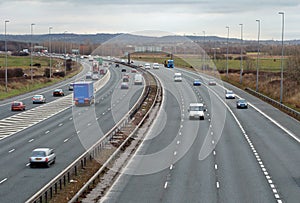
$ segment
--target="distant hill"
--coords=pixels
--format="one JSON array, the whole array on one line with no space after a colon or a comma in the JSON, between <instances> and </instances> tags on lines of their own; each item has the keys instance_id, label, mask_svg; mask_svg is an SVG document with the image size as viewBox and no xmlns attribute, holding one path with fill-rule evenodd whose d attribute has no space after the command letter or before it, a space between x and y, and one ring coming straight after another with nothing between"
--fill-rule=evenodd
<instances>
[{"instance_id":1,"label":"distant hill","mask_svg":"<svg viewBox=\"0 0 300 203\"><path fill-rule=\"evenodd\" d=\"M173 42L182 40L184 37L189 39L193 41L200 42L198 43L204 42L204 36L181 36L173 35L175 36L153 37L139 36L135 35L118 33L116 34L108 34L104 33L92 34L77 34L67 33L65 34L51 34L51 41L63 41L71 43L82 44L100 44L117 37L117 38L123 35L126 35L126 37L122 37L118 39L125 39L131 41L131 40L135 41L138 37L139 41L141 41L141 39L148 43L152 42L167 41ZM7 35L7 40L10 41L30 43L31 42L36 43L49 42L49 34L44 34L42 35ZM214 42L214 41L226 43L227 39L222 37L214 36L205 36L205 42ZM280 44L282 41L266 40L262 41L262 43L269 44ZM290 44L300 44L300 40L289 40L284 42ZM239 43L241 39L234 38L230 38L229 41L231 43ZM245 43L257 42L254 40L244 40L244 44ZM4 41L5 37L2 33L0 36L0 41Z\"/></svg>"}]
</instances>

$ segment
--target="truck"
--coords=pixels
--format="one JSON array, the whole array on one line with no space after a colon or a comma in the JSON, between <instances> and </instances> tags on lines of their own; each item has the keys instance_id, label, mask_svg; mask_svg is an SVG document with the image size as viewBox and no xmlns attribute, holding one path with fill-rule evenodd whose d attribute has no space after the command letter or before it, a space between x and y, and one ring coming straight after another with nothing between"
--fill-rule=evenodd
<instances>
[{"instance_id":1,"label":"truck","mask_svg":"<svg viewBox=\"0 0 300 203\"><path fill-rule=\"evenodd\" d=\"M75 82L73 85L73 90L74 94L73 95L73 99L75 103L75 106L89 106L94 103L94 89L93 82L91 81L82 81L78 82Z\"/></svg>"},{"instance_id":2,"label":"truck","mask_svg":"<svg viewBox=\"0 0 300 203\"><path fill-rule=\"evenodd\" d=\"M172 59L168 60L167 59L166 67L169 68L174 68L174 60L170 60Z\"/></svg>"}]
</instances>

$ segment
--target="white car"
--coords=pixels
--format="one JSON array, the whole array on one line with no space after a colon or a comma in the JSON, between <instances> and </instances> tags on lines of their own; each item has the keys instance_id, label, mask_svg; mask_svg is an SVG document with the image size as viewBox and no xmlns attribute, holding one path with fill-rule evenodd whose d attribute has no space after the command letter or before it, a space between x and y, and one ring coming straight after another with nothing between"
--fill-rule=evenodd
<instances>
[{"instance_id":1,"label":"white car","mask_svg":"<svg viewBox=\"0 0 300 203\"><path fill-rule=\"evenodd\" d=\"M152 64L153 69L159 69L159 67L160 67L158 63L153 63L153 66Z\"/></svg>"},{"instance_id":2,"label":"white car","mask_svg":"<svg viewBox=\"0 0 300 203\"><path fill-rule=\"evenodd\" d=\"M149 63L145 63L144 68L145 66L146 71L148 68L148 70L152 68L151 67Z\"/></svg>"},{"instance_id":3,"label":"white car","mask_svg":"<svg viewBox=\"0 0 300 203\"><path fill-rule=\"evenodd\" d=\"M182 80L182 74L180 73L175 73L174 76L174 81L177 82L181 82Z\"/></svg>"},{"instance_id":4,"label":"white car","mask_svg":"<svg viewBox=\"0 0 300 203\"><path fill-rule=\"evenodd\" d=\"M204 120L204 113L206 110L204 107L203 103L190 103L188 111L189 113L189 119L195 119Z\"/></svg>"},{"instance_id":5,"label":"white car","mask_svg":"<svg viewBox=\"0 0 300 203\"><path fill-rule=\"evenodd\" d=\"M225 98L228 99L235 99L235 95L232 90L225 90Z\"/></svg>"},{"instance_id":6,"label":"white car","mask_svg":"<svg viewBox=\"0 0 300 203\"><path fill-rule=\"evenodd\" d=\"M50 167L50 165L55 163L56 156L53 149L47 148L38 148L33 150L29 159L30 166L31 168L38 165L43 165L47 167Z\"/></svg>"}]
</instances>

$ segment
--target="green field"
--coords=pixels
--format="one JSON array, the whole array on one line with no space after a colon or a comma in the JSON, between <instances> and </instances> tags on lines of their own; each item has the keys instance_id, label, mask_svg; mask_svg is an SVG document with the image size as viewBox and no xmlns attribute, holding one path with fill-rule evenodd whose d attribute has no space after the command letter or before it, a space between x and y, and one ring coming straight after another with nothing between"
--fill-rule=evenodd
<instances>
[{"instance_id":1,"label":"green field","mask_svg":"<svg viewBox=\"0 0 300 203\"><path fill-rule=\"evenodd\" d=\"M30 60L31 60L30 56L8 56L7 59L7 66L10 67L19 67L23 68L26 67L30 67ZM49 58L45 57L33 57L32 59L33 64L38 63L42 64L40 65L43 66L49 66ZM2 68L5 67L5 55L0 55L0 65Z\"/></svg>"},{"instance_id":2,"label":"green field","mask_svg":"<svg viewBox=\"0 0 300 203\"><path fill-rule=\"evenodd\" d=\"M214 68L215 64L217 68L219 70L226 70L226 59L215 60L215 62L209 58L207 57L204 61L204 58L200 58L196 56L187 55L181 55L177 56L174 56L174 60L175 66L180 67L188 67L201 68L204 63L209 65L209 67ZM259 66L260 70L266 71L270 71L275 72L280 71L280 63L281 63L279 59L267 58L265 58L261 57L259 61ZM152 62L164 63L164 61L170 59L170 57L163 56L163 54L159 56L158 55L152 56L150 55L152 54L146 55L147 54L143 55L133 56L131 57L135 60L141 60L145 61ZM254 57L249 60L243 60L243 69L246 70L256 70L256 57ZM240 69L240 60L236 60L232 59L233 60L228 60L228 65L229 69Z\"/></svg>"}]
</instances>

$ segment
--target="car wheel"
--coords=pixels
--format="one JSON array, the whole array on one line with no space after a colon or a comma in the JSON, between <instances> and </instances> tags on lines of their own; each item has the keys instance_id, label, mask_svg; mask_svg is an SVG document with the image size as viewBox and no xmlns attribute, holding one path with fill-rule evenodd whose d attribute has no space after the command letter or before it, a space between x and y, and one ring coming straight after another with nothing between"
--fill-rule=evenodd
<instances>
[{"instance_id":1,"label":"car wheel","mask_svg":"<svg viewBox=\"0 0 300 203\"><path fill-rule=\"evenodd\" d=\"M51 167L50 166L50 162L47 162L46 165L47 168Z\"/></svg>"},{"instance_id":2,"label":"car wheel","mask_svg":"<svg viewBox=\"0 0 300 203\"><path fill-rule=\"evenodd\" d=\"M34 168L33 164L30 164L29 166L30 168Z\"/></svg>"}]
</instances>

